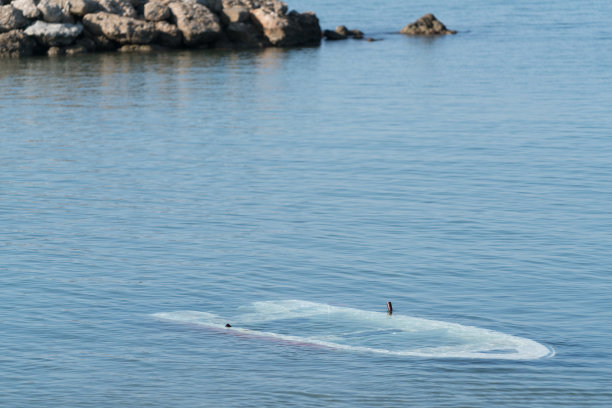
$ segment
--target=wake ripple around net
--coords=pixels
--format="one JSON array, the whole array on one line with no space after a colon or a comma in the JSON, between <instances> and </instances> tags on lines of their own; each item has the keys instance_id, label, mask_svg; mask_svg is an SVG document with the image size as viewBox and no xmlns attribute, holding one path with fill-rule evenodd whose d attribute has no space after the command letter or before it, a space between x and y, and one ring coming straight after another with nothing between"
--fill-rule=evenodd
<instances>
[{"instance_id":1,"label":"wake ripple around net","mask_svg":"<svg viewBox=\"0 0 612 408\"><path fill-rule=\"evenodd\" d=\"M257 302L238 309L241 313L228 320L211 313L192 311L181 311L157 313L153 315L156 319L227 331L236 334L278 340L301 345L305 344L352 352L376 353L394 356L409 356L431 358L458 358L481 359L532 360L554 355L554 350L532 340L486 329L441 321L429 320L396 314L392 316L382 313L297 300ZM224 328L227 322L232 324L232 328Z\"/></svg>"}]
</instances>

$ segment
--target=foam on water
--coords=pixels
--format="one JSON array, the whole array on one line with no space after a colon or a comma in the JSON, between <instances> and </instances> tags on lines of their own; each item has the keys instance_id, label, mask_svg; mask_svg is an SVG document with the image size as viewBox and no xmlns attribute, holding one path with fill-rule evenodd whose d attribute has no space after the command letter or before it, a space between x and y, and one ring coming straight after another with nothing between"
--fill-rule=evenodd
<instances>
[{"instance_id":1,"label":"foam on water","mask_svg":"<svg viewBox=\"0 0 612 408\"><path fill-rule=\"evenodd\" d=\"M535 341L486 329L447 322L424 319L396 314L389 316L384 313L296 300L258 302L239 308L239 314L224 319L215 314L195 311L181 311L157 313L152 316L162 320L196 325L204 327L229 330L234 333L279 340L300 344L307 344L354 352L366 352L400 356L412 356L432 358L466 358L520 360L531 360L554 355L553 350ZM232 324L232 328L224 328L227 322Z\"/></svg>"}]
</instances>

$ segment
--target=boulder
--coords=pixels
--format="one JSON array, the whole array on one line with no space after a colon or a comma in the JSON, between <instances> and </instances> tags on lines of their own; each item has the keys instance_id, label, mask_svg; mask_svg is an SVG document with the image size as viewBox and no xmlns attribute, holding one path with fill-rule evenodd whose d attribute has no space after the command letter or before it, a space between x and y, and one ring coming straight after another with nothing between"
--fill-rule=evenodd
<instances>
[{"instance_id":1,"label":"boulder","mask_svg":"<svg viewBox=\"0 0 612 408\"><path fill-rule=\"evenodd\" d=\"M437 20L433 14L426 14L413 23L409 24L402 28L401 33L408 35L437 35L456 34L456 31L447 29L444 24Z\"/></svg>"},{"instance_id":2,"label":"boulder","mask_svg":"<svg viewBox=\"0 0 612 408\"><path fill-rule=\"evenodd\" d=\"M41 14L44 21L51 23L72 22L72 18L70 16L69 9L70 5L68 0L40 0L37 7Z\"/></svg>"},{"instance_id":3,"label":"boulder","mask_svg":"<svg viewBox=\"0 0 612 408\"><path fill-rule=\"evenodd\" d=\"M349 37L356 39L363 39L364 33L357 29L349 30L345 25L341 25L336 27L335 31L328 30L324 30L323 35L327 40L343 40Z\"/></svg>"},{"instance_id":4,"label":"boulder","mask_svg":"<svg viewBox=\"0 0 612 408\"><path fill-rule=\"evenodd\" d=\"M365 34L361 31L357 29L352 29L354 30L349 30L349 35L350 35L355 39L363 39L364 35Z\"/></svg>"},{"instance_id":5,"label":"boulder","mask_svg":"<svg viewBox=\"0 0 612 408\"><path fill-rule=\"evenodd\" d=\"M47 51L47 56L52 57L56 57L62 55L64 55L62 50L61 47L53 46L54 47L50 47Z\"/></svg>"},{"instance_id":6,"label":"boulder","mask_svg":"<svg viewBox=\"0 0 612 408\"><path fill-rule=\"evenodd\" d=\"M83 17L84 15L98 11L101 9L99 4L94 0L70 0L70 4L69 11L72 15L79 17Z\"/></svg>"},{"instance_id":7,"label":"boulder","mask_svg":"<svg viewBox=\"0 0 612 408\"><path fill-rule=\"evenodd\" d=\"M334 31L338 34L343 35L341 36L348 37L349 35L349 31L347 27L343 25L340 25L339 27L338 25Z\"/></svg>"},{"instance_id":8,"label":"boulder","mask_svg":"<svg viewBox=\"0 0 612 408\"><path fill-rule=\"evenodd\" d=\"M321 28L317 17L314 12L306 12L300 13L296 11L291 11L288 15L289 19L296 28L295 37L294 41L289 41L289 45L319 45L321 41Z\"/></svg>"},{"instance_id":9,"label":"boulder","mask_svg":"<svg viewBox=\"0 0 612 408\"><path fill-rule=\"evenodd\" d=\"M87 47L83 45L76 44L64 48L64 53L69 56L73 55L77 55L87 53L88 51Z\"/></svg>"},{"instance_id":10,"label":"boulder","mask_svg":"<svg viewBox=\"0 0 612 408\"><path fill-rule=\"evenodd\" d=\"M155 42L163 46L173 48L179 47L182 43L182 34L176 26L165 21L159 21L155 23L155 28L157 32L157 36Z\"/></svg>"},{"instance_id":11,"label":"boulder","mask_svg":"<svg viewBox=\"0 0 612 408\"><path fill-rule=\"evenodd\" d=\"M323 37L324 37L328 40L332 41L341 40L345 40L348 38L347 35L342 34L335 31L328 30L324 30L323 33Z\"/></svg>"},{"instance_id":12,"label":"boulder","mask_svg":"<svg viewBox=\"0 0 612 408\"><path fill-rule=\"evenodd\" d=\"M88 31L96 36L102 35L109 39L121 44L147 44L152 42L155 37L156 32L154 23L138 20L134 18L121 16L105 12L89 13L83 17L83 24Z\"/></svg>"},{"instance_id":13,"label":"boulder","mask_svg":"<svg viewBox=\"0 0 612 408\"><path fill-rule=\"evenodd\" d=\"M163 21L168 19L171 15L170 10L168 6L166 1L158 0L152 0L144 5L144 10L143 15L146 20L151 21Z\"/></svg>"},{"instance_id":14,"label":"boulder","mask_svg":"<svg viewBox=\"0 0 612 408\"><path fill-rule=\"evenodd\" d=\"M98 5L98 9L105 12L121 16L128 17L137 18L137 13L132 2L129 0L94 0Z\"/></svg>"},{"instance_id":15,"label":"boulder","mask_svg":"<svg viewBox=\"0 0 612 408\"><path fill-rule=\"evenodd\" d=\"M118 52L127 53L149 53L160 50L162 48L161 47L148 44L146 45L130 44L126 44L121 47L117 50Z\"/></svg>"},{"instance_id":16,"label":"boulder","mask_svg":"<svg viewBox=\"0 0 612 408\"><path fill-rule=\"evenodd\" d=\"M34 1L35 0L14 0L11 4L14 8L20 10L26 19L35 19L39 17L41 13Z\"/></svg>"},{"instance_id":17,"label":"boulder","mask_svg":"<svg viewBox=\"0 0 612 408\"><path fill-rule=\"evenodd\" d=\"M31 56L35 54L37 49L37 44L35 40L27 35L21 30L12 30L5 33L0 34L0 58L11 58Z\"/></svg>"},{"instance_id":18,"label":"boulder","mask_svg":"<svg viewBox=\"0 0 612 408\"><path fill-rule=\"evenodd\" d=\"M275 46L318 45L321 40L321 31L318 19L314 13L310 12L300 13L293 11L288 14L284 15L265 8L251 9L251 16L256 25L262 30L265 36L270 43Z\"/></svg>"},{"instance_id":19,"label":"boulder","mask_svg":"<svg viewBox=\"0 0 612 408\"><path fill-rule=\"evenodd\" d=\"M196 3L188 3L174 2L169 4L170 9L172 14L171 21L176 24L183 37L184 44L188 46L195 46L209 44L213 42L221 36L222 30L217 16L210 11L207 7Z\"/></svg>"},{"instance_id":20,"label":"boulder","mask_svg":"<svg viewBox=\"0 0 612 408\"><path fill-rule=\"evenodd\" d=\"M35 38L40 42L48 46L60 46L72 44L81 33L83 29L82 24L76 24L48 23L39 20L24 30L25 34Z\"/></svg>"},{"instance_id":21,"label":"boulder","mask_svg":"<svg viewBox=\"0 0 612 408\"><path fill-rule=\"evenodd\" d=\"M226 25L234 23L242 23L246 22L250 20L250 16L249 9L243 6L231 6L233 7L224 8L220 14L221 21Z\"/></svg>"},{"instance_id":22,"label":"boulder","mask_svg":"<svg viewBox=\"0 0 612 408\"><path fill-rule=\"evenodd\" d=\"M27 22L21 10L16 8L11 5L6 5L4 6L0 6L0 33L11 31L25 26ZM18 38L14 36L10 38Z\"/></svg>"},{"instance_id":23,"label":"boulder","mask_svg":"<svg viewBox=\"0 0 612 408\"><path fill-rule=\"evenodd\" d=\"M88 52L88 48L82 45L76 44L65 47L51 46L47 51L47 56L52 57L62 56L65 55L69 56L81 54Z\"/></svg>"}]
</instances>

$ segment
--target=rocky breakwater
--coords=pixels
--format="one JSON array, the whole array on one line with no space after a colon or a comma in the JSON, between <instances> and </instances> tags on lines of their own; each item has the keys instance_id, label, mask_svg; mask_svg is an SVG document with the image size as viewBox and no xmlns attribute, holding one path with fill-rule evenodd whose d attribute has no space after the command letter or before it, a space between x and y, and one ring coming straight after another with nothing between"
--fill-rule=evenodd
<instances>
[{"instance_id":1,"label":"rocky breakwater","mask_svg":"<svg viewBox=\"0 0 612 408\"><path fill-rule=\"evenodd\" d=\"M55 55L114 50L127 51L148 51L167 48L210 48L214 47L245 48L277 46L282 47L320 44L321 32L318 19L314 13L289 11L286 4L277 0L0 0L0 57L19 57L43 54Z\"/></svg>"}]
</instances>

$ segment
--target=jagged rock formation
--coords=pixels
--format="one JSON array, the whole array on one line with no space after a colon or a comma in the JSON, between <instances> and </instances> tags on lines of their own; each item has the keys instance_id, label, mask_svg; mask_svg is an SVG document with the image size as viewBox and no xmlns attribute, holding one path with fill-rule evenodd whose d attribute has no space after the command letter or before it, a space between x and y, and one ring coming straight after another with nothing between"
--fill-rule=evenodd
<instances>
[{"instance_id":1,"label":"jagged rock formation","mask_svg":"<svg viewBox=\"0 0 612 408\"><path fill-rule=\"evenodd\" d=\"M458 33L454 30L448 30L443 23L436 19L436 17L432 14L426 14L413 23L407 25L401 29L400 33L408 35L438 35L455 34Z\"/></svg>"},{"instance_id":2,"label":"jagged rock formation","mask_svg":"<svg viewBox=\"0 0 612 408\"><path fill-rule=\"evenodd\" d=\"M314 13L289 11L287 5L279 0L0 0L0 22L0 57L17 57L41 54L59 55L111 50L144 52L166 48L256 47L318 45L321 40L321 31L318 19Z\"/></svg>"}]
</instances>

